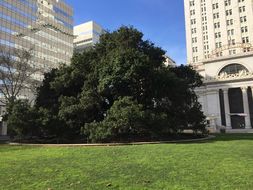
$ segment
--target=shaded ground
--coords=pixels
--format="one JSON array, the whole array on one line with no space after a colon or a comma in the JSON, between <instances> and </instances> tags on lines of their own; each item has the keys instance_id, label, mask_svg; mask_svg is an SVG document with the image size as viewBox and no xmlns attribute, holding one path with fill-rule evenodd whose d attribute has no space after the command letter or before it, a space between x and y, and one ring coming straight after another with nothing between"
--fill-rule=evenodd
<instances>
[{"instance_id":1,"label":"shaded ground","mask_svg":"<svg viewBox=\"0 0 253 190\"><path fill-rule=\"evenodd\" d=\"M108 139L103 141L104 142L99 142L104 144L107 143L117 143L115 144L121 143L125 143L146 142L175 141L186 141L188 140L205 138L207 137L206 135L189 133L184 133L180 134L167 134L161 135L158 137L152 137L147 134L148 135L135 136L131 136L127 135L112 139ZM57 139L52 137L46 138L32 137L34 138L20 139L11 139L9 140L13 143L34 144L89 144L93 142L87 142L87 139L71 139L73 140L67 139Z\"/></svg>"},{"instance_id":2,"label":"shaded ground","mask_svg":"<svg viewBox=\"0 0 253 190\"><path fill-rule=\"evenodd\" d=\"M75 190L84 189L96 189L100 190L107 189L155 189L159 190L164 189L176 189L180 190L199 189L215 189L230 190L236 189L249 190L253 189L253 134L232 134L228 135L219 135L217 139L205 143L171 144L148 145L138 146L102 147L39 147L17 146L8 146L4 145L0 146L0 189L6 190L21 189L50 189L54 190L71 189Z\"/></svg>"}]
</instances>

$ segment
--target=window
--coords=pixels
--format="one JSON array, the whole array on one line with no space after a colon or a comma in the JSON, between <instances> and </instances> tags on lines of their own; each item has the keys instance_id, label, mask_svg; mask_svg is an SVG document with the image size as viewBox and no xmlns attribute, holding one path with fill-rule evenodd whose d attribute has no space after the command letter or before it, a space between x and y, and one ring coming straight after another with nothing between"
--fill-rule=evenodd
<instances>
[{"instance_id":1,"label":"window","mask_svg":"<svg viewBox=\"0 0 253 190\"><path fill-rule=\"evenodd\" d=\"M215 29L220 28L220 22L216 22L218 23L214 23L214 27Z\"/></svg>"},{"instance_id":2,"label":"window","mask_svg":"<svg viewBox=\"0 0 253 190\"><path fill-rule=\"evenodd\" d=\"M232 15L232 9L228 9L230 10L226 10L226 16Z\"/></svg>"},{"instance_id":3,"label":"window","mask_svg":"<svg viewBox=\"0 0 253 190\"><path fill-rule=\"evenodd\" d=\"M197 43L197 37L193 37L195 38L192 38L192 43Z\"/></svg>"},{"instance_id":4,"label":"window","mask_svg":"<svg viewBox=\"0 0 253 190\"><path fill-rule=\"evenodd\" d=\"M239 12L241 13L246 11L246 10L245 6L241 6L240 8L239 6Z\"/></svg>"},{"instance_id":5,"label":"window","mask_svg":"<svg viewBox=\"0 0 253 190\"><path fill-rule=\"evenodd\" d=\"M242 43L249 43L249 37L243 37L242 39Z\"/></svg>"},{"instance_id":6,"label":"window","mask_svg":"<svg viewBox=\"0 0 253 190\"><path fill-rule=\"evenodd\" d=\"M195 10L191 10L190 13L190 15L195 15Z\"/></svg>"},{"instance_id":7,"label":"window","mask_svg":"<svg viewBox=\"0 0 253 190\"><path fill-rule=\"evenodd\" d=\"M193 24L191 25L196 24L196 19L191 19L191 24Z\"/></svg>"},{"instance_id":8,"label":"window","mask_svg":"<svg viewBox=\"0 0 253 190\"><path fill-rule=\"evenodd\" d=\"M196 3L192 0L191 2L190 0L190 6L194 6L195 4Z\"/></svg>"},{"instance_id":9,"label":"window","mask_svg":"<svg viewBox=\"0 0 253 190\"><path fill-rule=\"evenodd\" d=\"M219 13L214 13L213 16L214 19L218 19L219 17Z\"/></svg>"},{"instance_id":10,"label":"window","mask_svg":"<svg viewBox=\"0 0 253 190\"><path fill-rule=\"evenodd\" d=\"M248 27L246 25L245 27L241 27L241 32L243 33L247 33L248 31Z\"/></svg>"},{"instance_id":11,"label":"window","mask_svg":"<svg viewBox=\"0 0 253 190\"><path fill-rule=\"evenodd\" d=\"M220 38L221 36L221 32L217 32L216 34L215 32L215 38Z\"/></svg>"},{"instance_id":12,"label":"window","mask_svg":"<svg viewBox=\"0 0 253 190\"><path fill-rule=\"evenodd\" d=\"M227 31L227 32L229 36L234 35L234 29L231 29Z\"/></svg>"},{"instance_id":13,"label":"window","mask_svg":"<svg viewBox=\"0 0 253 190\"><path fill-rule=\"evenodd\" d=\"M236 53L236 49L232 49L234 50L229 50L229 55L237 54Z\"/></svg>"},{"instance_id":14,"label":"window","mask_svg":"<svg viewBox=\"0 0 253 190\"><path fill-rule=\"evenodd\" d=\"M216 48L221 48L222 46L222 42L216 42L215 44Z\"/></svg>"},{"instance_id":15,"label":"window","mask_svg":"<svg viewBox=\"0 0 253 190\"><path fill-rule=\"evenodd\" d=\"M198 33L197 32L196 28L192 28L191 30L192 34Z\"/></svg>"},{"instance_id":16,"label":"window","mask_svg":"<svg viewBox=\"0 0 253 190\"><path fill-rule=\"evenodd\" d=\"M226 66L219 72L219 75L224 74L224 73L229 75L232 74L238 74L243 71L249 72L247 68L240 64L230 64Z\"/></svg>"},{"instance_id":17,"label":"window","mask_svg":"<svg viewBox=\"0 0 253 190\"><path fill-rule=\"evenodd\" d=\"M193 53L198 52L198 48L197 47L193 47L192 50Z\"/></svg>"},{"instance_id":18,"label":"window","mask_svg":"<svg viewBox=\"0 0 253 190\"><path fill-rule=\"evenodd\" d=\"M228 40L228 45L235 45L235 39L230 39L232 40Z\"/></svg>"},{"instance_id":19,"label":"window","mask_svg":"<svg viewBox=\"0 0 253 190\"><path fill-rule=\"evenodd\" d=\"M227 22L227 26L233 25L233 19L228 20L225 22Z\"/></svg>"},{"instance_id":20,"label":"window","mask_svg":"<svg viewBox=\"0 0 253 190\"><path fill-rule=\"evenodd\" d=\"M213 9L218 9L219 7L218 3L214 3L213 5Z\"/></svg>"},{"instance_id":21,"label":"window","mask_svg":"<svg viewBox=\"0 0 253 190\"><path fill-rule=\"evenodd\" d=\"M246 16L242 16L241 18L240 16L240 22L242 23L247 21L247 17Z\"/></svg>"},{"instance_id":22,"label":"window","mask_svg":"<svg viewBox=\"0 0 253 190\"><path fill-rule=\"evenodd\" d=\"M227 6L231 5L231 0L225 0L225 6Z\"/></svg>"}]
</instances>

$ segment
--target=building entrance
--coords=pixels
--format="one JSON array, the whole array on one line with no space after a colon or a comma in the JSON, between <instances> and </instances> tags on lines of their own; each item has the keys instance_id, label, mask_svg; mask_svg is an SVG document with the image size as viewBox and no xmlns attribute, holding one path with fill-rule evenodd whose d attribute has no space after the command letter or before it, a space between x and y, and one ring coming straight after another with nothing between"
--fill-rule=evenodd
<instances>
[{"instance_id":1,"label":"building entrance","mask_svg":"<svg viewBox=\"0 0 253 190\"><path fill-rule=\"evenodd\" d=\"M243 99L242 92L240 88L233 88L229 89L229 103L230 107L231 123L231 127L234 129L240 129L245 128L245 117L243 103Z\"/></svg>"}]
</instances>

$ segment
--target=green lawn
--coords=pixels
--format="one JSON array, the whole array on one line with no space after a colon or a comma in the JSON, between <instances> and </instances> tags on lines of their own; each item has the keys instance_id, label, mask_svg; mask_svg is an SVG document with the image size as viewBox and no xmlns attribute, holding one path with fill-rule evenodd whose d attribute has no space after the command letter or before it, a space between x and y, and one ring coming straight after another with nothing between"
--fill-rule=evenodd
<instances>
[{"instance_id":1,"label":"green lawn","mask_svg":"<svg viewBox=\"0 0 253 190\"><path fill-rule=\"evenodd\" d=\"M204 143L172 144L108 147L53 147L47 148L43 147L11 146L4 145L0 146L0 189L7 190L18 190L22 189L29 190L49 190L47 189L58 190L71 189L76 190L95 189L99 190L116 189L127 189L174 190L172 189L183 190L197 189L204 190L237 190L235 189L249 190L253 190L253 134L243 135L223 135L212 141Z\"/></svg>"}]
</instances>

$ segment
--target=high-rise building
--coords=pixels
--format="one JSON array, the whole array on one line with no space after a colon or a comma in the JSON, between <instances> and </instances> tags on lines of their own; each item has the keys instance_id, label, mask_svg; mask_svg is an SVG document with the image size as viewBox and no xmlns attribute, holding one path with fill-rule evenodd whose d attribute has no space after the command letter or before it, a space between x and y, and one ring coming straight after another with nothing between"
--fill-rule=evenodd
<instances>
[{"instance_id":1,"label":"high-rise building","mask_svg":"<svg viewBox=\"0 0 253 190\"><path fill-rule=\"evenodd\" d=\"M69 63L73 53L73 9L62 0L0 0L0 45L10 49L15 48L23 48L32 49L35 55L34 66L42 68L46 71L52 68L58 67L59 63Z\"/></svg>"},{"instance_id":2,"label":"high-rise building","mask_svg":"<svg viewBox=\"0 0 253 190\"><path fill-rule=\"evenodd\" d=\"M165 62L163 63L167 66L172 67L176 67L176 62L170 57L166 55L164 56L165 58Z\"/></svg>"},{"instance_id":3,"label":"high-rise building","mask_svg":"<svg viewBox=\"0 0 253 190\"><path fill-rule=\"evenodd\" d=\"M74 47L75 51L79 52L85 50L83 49L89 48L93 46L98 42L99 42L100 36L104 31L102 27L100 25L93 21L91 21L75 26L74 29L74 37L75 35L74 43Z\"/></svg>"},{"instance_id":4,"label":"high-rise building","mask_svg":"<svg viewBox=\"0 0 253 190\"><path fill-rule=\"evenodd\" d=\"M72 7L65 3L64 0L0 0L0 48L5 51L12 52L13 49L33 49L33 58L30 64L35 67L45 72L58 67L60 63L69 64L73 53L73 11ZM0 122L0 135L6 135L7 131L6 126ZM43 80L43 75L36 75L37 80ZM0 112L2 112L3 107L0 106ZM1 115L0 120L1 122Z\"/></svg>"},{"instance_id":5,"label":"high-rise building","mask_svg":"<svg viewBox=\"0 0 253 190\"><path fill-rule=\"evenodd\" d=\"M188 64L192 65L204 78L204 85L200 88L196 90L199 96L199 100L202 105L203 110L210 122L210 124L215 130L224 125L228 130L235 129L248 129L252 128L253 122L253 103L252 99L253 77L253 3L252 0L184 0L185 8L186 31Z\"/></svg>"}]
</instances>

